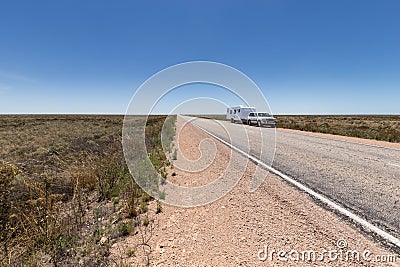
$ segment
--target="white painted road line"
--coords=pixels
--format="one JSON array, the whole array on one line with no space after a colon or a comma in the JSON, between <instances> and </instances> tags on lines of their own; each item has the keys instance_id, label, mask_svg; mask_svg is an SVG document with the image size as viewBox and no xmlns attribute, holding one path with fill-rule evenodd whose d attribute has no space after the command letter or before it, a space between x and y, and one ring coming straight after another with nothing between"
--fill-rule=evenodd
<instances>
[{"instance_id":1,"label":"white painted road line","mask_svg":"<svg viewBox=\"0 0 400 267\"><path fill-rule=\"evenodd\" d=\"M279 176L299 189L303 191L317 199L333 209L369 230L373 232L389 242L400 248L400 240L392 235L377 227L355 214L349 211L338 204L332 201L304 185L290 177L275 169L269 166L258 159L250 155L238 148L227 142L203 128L197 124L193 123L197 127L216 139L223 143L232 149L238 152L264 168Z\"/></svg>"}]
</instances>

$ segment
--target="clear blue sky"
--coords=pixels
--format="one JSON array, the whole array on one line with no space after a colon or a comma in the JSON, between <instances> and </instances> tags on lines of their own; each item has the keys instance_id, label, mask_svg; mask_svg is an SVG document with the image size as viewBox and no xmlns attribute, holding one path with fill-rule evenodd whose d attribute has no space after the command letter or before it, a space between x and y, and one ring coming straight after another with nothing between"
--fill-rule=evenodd
<instances>
[{"instance_id":1,"label":"clear blue sky","mask_svg":"<svg viewBox=\"0 0 400 267\"><path fill-rule=\"evenodd\" d=\"M204 60L220 62L234 67L244 72L259 85L265 94L274 113L332 114L337 113L373 113L400 114L400 1L376 0L329 0L217 1L24 1L2 1L0 7L0 113L124 113L134 91L150 76L166 67L187 61Z\"/></svg>"}]
</instances>

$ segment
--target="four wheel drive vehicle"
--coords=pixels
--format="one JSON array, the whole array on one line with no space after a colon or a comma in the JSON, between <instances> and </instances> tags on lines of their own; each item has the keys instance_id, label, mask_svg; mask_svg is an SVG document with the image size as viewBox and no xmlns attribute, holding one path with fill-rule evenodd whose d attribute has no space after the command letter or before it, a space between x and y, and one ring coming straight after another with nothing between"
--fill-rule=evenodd
<instances>
[{"instance_id":1,"label":"four wheel drive vehicle","mask_svg":"<svg viewBox=\"0 0 400 267\"><path fill-rule=\"evenodd\" d=\"M269 125L273 127L277 126L276 125L277 119L268 113L262 112L251 112L250 114L249 112L247 123L249 125L255 124L260 127L263 125Z\"/></svg>"}]
</instances>

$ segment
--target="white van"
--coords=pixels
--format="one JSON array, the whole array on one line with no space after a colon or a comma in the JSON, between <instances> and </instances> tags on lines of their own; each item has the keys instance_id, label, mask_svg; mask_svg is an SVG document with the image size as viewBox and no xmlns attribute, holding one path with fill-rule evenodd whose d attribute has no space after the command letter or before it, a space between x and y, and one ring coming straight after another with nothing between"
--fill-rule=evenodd
<instances>
[{"instance_id":1,"label":"white van","mask_svg":"<svg viewBox=\"0 0 400 267\"><path fill-rule=\"evenodd\" d=\"M255 107L241 106L236 106L238 107L233 107L227 108L227 110L226 119L231 121L233 123L239 121L240 121L245 124L247 123L249 114L252 112L256 112L256 111Z\"/></svg>"}]
</instances>

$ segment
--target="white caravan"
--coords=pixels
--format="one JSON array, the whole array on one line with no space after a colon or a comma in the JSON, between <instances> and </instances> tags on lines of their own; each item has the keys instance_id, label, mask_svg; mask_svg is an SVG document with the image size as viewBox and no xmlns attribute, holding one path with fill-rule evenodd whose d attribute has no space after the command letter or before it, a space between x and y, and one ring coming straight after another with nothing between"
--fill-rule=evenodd
<instances>
[{"instance_id":1,"label":"white caravan","mask_svg":"<svg viewBox=\"0 0 400 267\"><path fill-rule=\"evenodd\" d=\"M227 108L227 110L226 119L231 121L233 123L240 121L244 124L246 124L250 125L254 124L260 127L263 125L270 125L271 127L275 127L276 125L277 120L273 116L268 113L264 112L256 112L256 111L255 107L239 106L235 107Z\"/></svg>"},{"instance_id":2,"label":"white caravan","mask_svg":"<svg viewBox=\"0 0 400 267\"><path fill-rule=\"evenodd\" d=\"M255 107L241 106L236 106L238 107L233 107L227 108L227 110L226 119L231 121L232 122L240 121L243 123L247 123L249 114L252 112L256 112L256 108Z\"/></svg>"}]
</instances>

